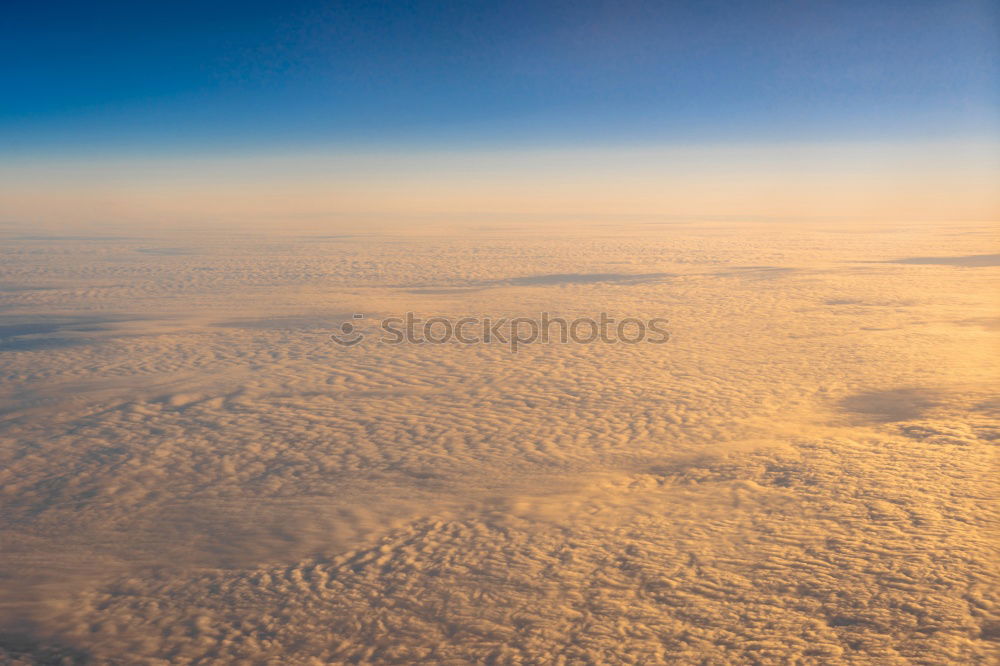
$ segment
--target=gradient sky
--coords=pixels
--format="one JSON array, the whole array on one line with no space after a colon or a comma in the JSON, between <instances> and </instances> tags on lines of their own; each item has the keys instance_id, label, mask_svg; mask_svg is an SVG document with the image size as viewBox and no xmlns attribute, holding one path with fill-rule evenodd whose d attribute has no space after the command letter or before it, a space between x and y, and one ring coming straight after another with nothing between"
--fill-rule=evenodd
<instances>
[{"instance_id":1,"label":"gradient sky","mask_svg":"<svg viewBox=\"0 0 1000 666\"><path fill-rule=\"evenodd\" d=\"M334 153L524 150L672 146L893 143L905 153L923 141L965 145L942 156L950 163L977 144L995 144L1000 133L1000 10L992 2L501 2L180 2L8 3L0 20L0 141L9 170L19 170L25 161L64 165L65 161L288 153L319 150Z\"/></svg>"},{"instance_id":2,"label":"gradient sky","mask_svg":"<svg viewBox=\"0 0 1000 666\"><path fill-rule=\"evenodd\" d=\"M180 2L10 3L5 7L0 52L5 102L0 106L2 141L22 149L49 143L146 145L405 140L642 140L692 136L700 138L904 135L989 132L996 129L998 65L996 4L984 2L506 2Z\"/></svg>"}]
</instances>

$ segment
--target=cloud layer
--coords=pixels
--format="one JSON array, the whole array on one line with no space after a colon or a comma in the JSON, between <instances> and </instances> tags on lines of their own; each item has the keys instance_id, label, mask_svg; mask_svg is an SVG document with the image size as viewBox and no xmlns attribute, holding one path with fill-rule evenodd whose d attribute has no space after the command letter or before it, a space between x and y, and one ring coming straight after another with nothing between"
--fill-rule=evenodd
<instances>
[{"instance_id":1,"label":"cloud layer","mask_svg":"<svg viewBox=\"0 0 1000 666\"><path fill-rule=\"evenodd\" d=\"M994 494L995 442L1000 429L995 393L995 266L962 259L981 255L993 232L987 227L855 230L705 223L447 232L338 233L335 238L147 234L134 238L49 237L14 229L5 236L0 264L0 526L6 538L0 561L0 659L43 664L61 658L116 663L540 663L849 663L973 663L995 655L998 634ZM503 345L333 345L328 335L358 312L362 332L406 311L432 316L614 315L669 318L669 345L531 344L512 356ZM954 259L900 262L899 256Z\"/></svg>"}]
</instances>

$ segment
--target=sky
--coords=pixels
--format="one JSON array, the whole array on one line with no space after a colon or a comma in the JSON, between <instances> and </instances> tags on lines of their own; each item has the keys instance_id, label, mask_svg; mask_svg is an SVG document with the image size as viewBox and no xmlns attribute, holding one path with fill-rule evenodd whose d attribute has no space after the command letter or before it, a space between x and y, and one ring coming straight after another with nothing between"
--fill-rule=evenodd
<instances>
[{"instance_id":1,"label":"sky","mask_svg":"<svg viewBox=\"0 0 1000 666\"><path fill-rule=\"evenodd\" d=\"M162 186L151 163L182 164L211 191L218 159L267 164L298 155L336 159L422 165L401 178L408 182L435 172L442 189L460 166L434 170L441 153L488 164L507 163L495 183L521 178L540 150L569 165L531 181L543 185L579 179L573 157L654 149L673 157L679 150L757 147L768 161L794 143L800 155L785 166L784 175L801 173L802 161L848 145L860 151L839 166L848 175L877 148L897 165L915 151L941 161L940 175L974 172L976 182L989 180L997 163L980 147L1000 145L1000 12L989 2L444 2L296 2L18 3L5 9L0 38L0 157L7 172L31 171L0 192L9 216L58 215L80 206L56 177L70 168L81 187L97 188L89 179L94 163L133 184L136 170L149 174L144 191ZM445 201L411 209L414 213L560 210L571 215L595 206L581 188L576 206L535 205L529 196L520 207ZM739 196L733 205L631 206L652 213L713 212L740 208ZM367 203L308 205L309 214L376 210L385 196L380 194ZM955 211L960 216L986 217L996 210L997 193L979 187L972 211ZM900 190L925 188L926 176L895 168L889 175L906 180ZM44 200L63 197L63 207L43 209L22 200L26 186ZM677 166L666 157L660 170L639 166L624 170L641 180ZM273 180L310 180L310 173L272 171ZM382 192L386 181L373 172L369 186ZM630 193L607 203L610 208L637 199ZM322 186L299 201L326 197ZM723 173L742 163L730 160L718 164ZM584 172L609 161L581 162ZM713 188L710 169L700 187Z\"/></svg>"}]
</instances>

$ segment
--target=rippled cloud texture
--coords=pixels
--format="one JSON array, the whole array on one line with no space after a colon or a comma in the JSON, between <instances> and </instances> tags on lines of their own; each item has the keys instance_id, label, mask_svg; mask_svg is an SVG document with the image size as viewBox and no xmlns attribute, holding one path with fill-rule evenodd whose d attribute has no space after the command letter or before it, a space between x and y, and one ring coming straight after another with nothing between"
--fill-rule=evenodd
<instances>
[{"instance_id":1,"label":"rippled cloud texture","mask_svg":"<svg viewBox=\"0 0 1000 666\"><path fill-rule=\"evenodd\" d=\"M92 660L97 663L645 663L986 663L999 638L995 528L997 271L995 229L988 225L882 226L611 222L587 227L477 228L458 234L431 227L341 233L58 235L7 228L0 263L0 528L0 659L15 663ZM671 339L666 345L525 345L513 356L503 345L335 345L328 336L347 320L363 328L408 310L426 316L611 316L668 319Z\"/></svg>"}]
</instances>

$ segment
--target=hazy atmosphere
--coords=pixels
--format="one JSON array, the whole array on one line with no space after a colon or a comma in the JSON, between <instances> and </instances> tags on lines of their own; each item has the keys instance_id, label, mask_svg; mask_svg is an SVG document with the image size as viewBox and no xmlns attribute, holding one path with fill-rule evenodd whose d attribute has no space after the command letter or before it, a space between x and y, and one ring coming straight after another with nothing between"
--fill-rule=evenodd
<instances>
[{"instance_id":1,"label":"hazy atmosphere","mask_svg":"<svg viewBox=\"0 0 1000 666\"><path fill-rule=\"evenodd\" d=\"M993 3L588 3L566 3L55 3L10 7L0 24L0 573L0 664L993 664L1000 656L1000 554L997 510L1000 364L1000 13Z\"/></svg>"}]
</instances>

